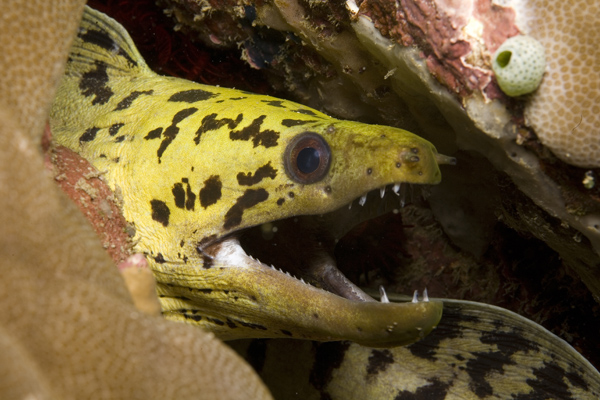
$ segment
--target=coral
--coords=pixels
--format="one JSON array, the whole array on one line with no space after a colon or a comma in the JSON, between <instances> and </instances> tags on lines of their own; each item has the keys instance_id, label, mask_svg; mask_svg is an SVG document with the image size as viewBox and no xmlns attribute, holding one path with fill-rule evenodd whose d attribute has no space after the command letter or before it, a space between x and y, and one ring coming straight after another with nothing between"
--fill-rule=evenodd
<instances>
[{"instance_id":1,"label":"coral","mask_svg":"<svg viewBox=\"0 0 600 400\"><path fill-rule=\"evenodd\" d=\"M532 92L538 88L543 78L546 62L544 49L542 45L532 37L524 35L519 35L508 39L497 49L493 57L492 66L499 85L503 92L510 96L517 96L527 94Z\"/></svg>"},{"instance_id":2,"label":"coral","mask_svg":"<svg viewBox=\"0 0 600 400\"><path fill-rule=\"evenodd\" d=\"M540 87L526 107L525 114L527 122L534 130L542 143L547 146L560 158L566 162L579 167L594 168L600 167L600 75L597 68L600 63L600 48L597 43L600 38L600 2L581 0L563 2L534 0L526 3L528 14L525 29L539 40L546 49L547 61L547 74Z\"/></svg>"}]
</instances>

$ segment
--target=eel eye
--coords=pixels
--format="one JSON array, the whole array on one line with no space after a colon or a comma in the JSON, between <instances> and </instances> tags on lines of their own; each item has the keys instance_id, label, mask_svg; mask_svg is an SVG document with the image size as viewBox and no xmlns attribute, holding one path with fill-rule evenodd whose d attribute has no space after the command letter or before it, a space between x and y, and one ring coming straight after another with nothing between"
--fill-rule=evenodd
<instances>
[{"instance_id":1,"label":"eel eye","mask_svg":"<svg viewBox=\"0 0 600 400\"><path fill-rule=\"evenodd\" d=\"M312 132L303 132L295 137L288 145L284 156L285 165L287 174L294 180L303 184L308 184L316 182L324 178L329 169L331 156L331 152L329 146L323 137L316 133Z\"/></svg>"}]
</instances>

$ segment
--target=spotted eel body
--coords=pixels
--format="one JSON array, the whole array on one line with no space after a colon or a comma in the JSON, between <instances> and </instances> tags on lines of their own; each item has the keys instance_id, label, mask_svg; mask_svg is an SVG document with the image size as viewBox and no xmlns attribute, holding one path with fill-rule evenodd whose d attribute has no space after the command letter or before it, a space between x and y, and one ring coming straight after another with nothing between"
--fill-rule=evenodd
<instances>
[{"instance_id":1,"label":"spotted eel body","mask_svg":"<svg viewBox=\"0 0 600 400\"><path fill-rule=\"evenodd\" d=\"M442 312L441 302L383 304L372 299L344 277L326 255L310 258L293 273L279 271L286 265L268 266L245 254L237 238L250 227L276 221L306 215L327 214L376 189L397 189L400 183L435 184L442 178L437 163L448 161L430 143L404 130L338 120L299 104L266 96L199 84L177 78L158 76L147 67L125 30L116 21L87 7L49 118L55 142L78 153L100 170L111 189L122 196L122 214L135 230L135 251L145 254L156 277L164 317L199 325L226 339L245 337L288 337L321 340L346 339L373 346L391 346L409 343L425 336L438 323Z\"/></svg>"},{"instance_id":2,"label":"spotted eel body","mask_svg":"<svg viewBox=\"0 0 600 400\"><path fill-rule=\"evenodd\" d=\"M411 345L386 349L374 349L347 342L331 342L325 343L285 340L265 340L239 341L232 344L253 366L277 399L332 400L444 400L473 399L502 400L509 399L532 400L550 399L571 400L595 400L600 398L600 376L595 368L567 343L539 325L517 314L499 307L468 301L444 299L444 316L434 331L424 339ZM389 295L393 302L395 295Z\"/></svg>"}]
</instances>

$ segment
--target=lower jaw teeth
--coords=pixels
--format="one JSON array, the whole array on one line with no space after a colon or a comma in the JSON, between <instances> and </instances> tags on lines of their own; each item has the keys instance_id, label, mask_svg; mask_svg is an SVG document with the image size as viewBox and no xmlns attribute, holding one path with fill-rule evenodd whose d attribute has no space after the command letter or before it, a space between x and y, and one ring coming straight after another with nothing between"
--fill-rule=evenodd
<instances>
[{"instance_id":1,"label":"lower jaw teeth","mask_svg":"<svg viewBox=\"0 0 600 400\"><path fill-rule=\"evenodd\" d=\"M380 298L381 303L388 303L390 302L388 298L384 288L383 286L379 286Z\"/></svg>"}]
</instances>

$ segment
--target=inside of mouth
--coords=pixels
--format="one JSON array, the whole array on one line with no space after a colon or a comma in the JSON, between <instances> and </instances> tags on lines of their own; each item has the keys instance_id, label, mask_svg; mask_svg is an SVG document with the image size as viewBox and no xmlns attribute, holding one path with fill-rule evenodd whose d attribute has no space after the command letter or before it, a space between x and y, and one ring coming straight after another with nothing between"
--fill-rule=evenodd
<instances>
[{"instance_id":1,"label":"inside of mouth","mask_svg":"<svg viewBox=\"0 0 600 400\"><path fill-rule=\"evenodd\" d=\"M421 198L419 190L409 185L398 186L388 185L382 190L374 190L335 211L323 215L299 216L260 225L240 232L237 237L243 251L254 259L283 273L316 287L350 300L363 301L376 301L357 286L357 278L363 273L367 273L361 265L357 265L347 253L355 253L361 248L351 248L356 238L370 230L369 225L372 221L383 221L384 225L395 224L394 232L402 229L398 214L400 208ZM396 239L379 236L383 241ZM349 271L351 279L343 271ZM378 254L373 258L377 259L382 254ZM380 248L379 252L387 250ZM358 259L365 259L359 255Z\"/></svg>"}]
</instances>

